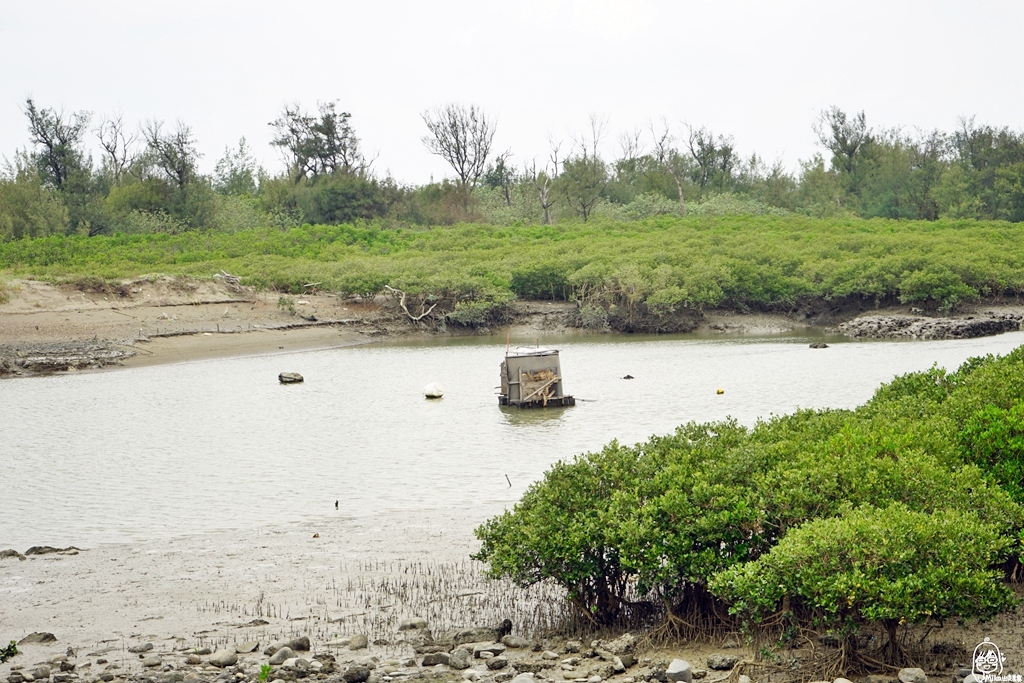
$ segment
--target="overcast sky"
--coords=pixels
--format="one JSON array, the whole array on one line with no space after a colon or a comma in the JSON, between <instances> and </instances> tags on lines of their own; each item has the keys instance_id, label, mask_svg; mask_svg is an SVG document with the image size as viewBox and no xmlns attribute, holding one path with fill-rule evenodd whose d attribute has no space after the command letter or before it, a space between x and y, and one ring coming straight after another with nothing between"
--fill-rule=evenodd
<instances>
[{"instance_id":1,"label":"overcast sky","mask_svg":"<svg viewBox=\"0 0 1024 683\"><path fill-rule=\"evenodd\" d=\"M9 158L28 141L22 105L29 95L41 106L107 113L120 110L133 126L146 119L181 120L193 127L208 172L225 149L245 135L262 163L274 173L284 168L267 127L287 101L314 108L318 100L336 100L351 120L378 174L392 173L400 182L419 183L450 174L442 161L424 149L422 111L449 101L478 104L499 118L495 147L512 150L514 163L546 157L548 136L563 140L585 129L591 112L608 119L605 158L615 157L619 133L664 117L678 129L683 121L734 136L739 151L783 160L790 169L817 151L811 126L819 111L833 103L849 111L865 110L872 126L952 130L959 115L976 115L979 122L1024 128L1024 1L806 1L530 0L498 2L445 0L241 2L76 0L72 2L0 0L0 152Z\"/></svg>"}]
</instances>

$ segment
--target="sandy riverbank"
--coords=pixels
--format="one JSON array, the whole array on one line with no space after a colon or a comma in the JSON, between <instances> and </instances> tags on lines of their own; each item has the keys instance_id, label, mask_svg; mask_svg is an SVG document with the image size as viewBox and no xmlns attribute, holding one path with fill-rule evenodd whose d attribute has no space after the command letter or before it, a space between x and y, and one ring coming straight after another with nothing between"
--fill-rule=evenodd
<instances>
[{"instance_id":1,"label":"sandy riverbank","mask_svg":"<svg viewBox=\"0 0 1024 683\"><path fill-rule=\"evenodd\" d=\"M220 280L161 277L128 281L117 287L84 283L58 285L22 279L8 283L9 301L0 305L0 376L103 367L110 365L138 366L224 357L269 354L407 339L446 337L508 332L513 338L534 339L549 335L601 333L576 327L576 304L561 302L514 302L509 325L498 329L472 329L443 324L428 326L412 322L392 300L380 296L372 301L321 293L293 296L234 287ZM865 315L907 316L916 310L906 305L867 309L845 303L818 302L775 312L708 310L693 318L694 332L709 335L767 336L802 330L820 334L822 329ZM985 302L960 309L958 318L974 315L1024 316L1024 305L1016 302Z\"/></svg>"}]
</instances>

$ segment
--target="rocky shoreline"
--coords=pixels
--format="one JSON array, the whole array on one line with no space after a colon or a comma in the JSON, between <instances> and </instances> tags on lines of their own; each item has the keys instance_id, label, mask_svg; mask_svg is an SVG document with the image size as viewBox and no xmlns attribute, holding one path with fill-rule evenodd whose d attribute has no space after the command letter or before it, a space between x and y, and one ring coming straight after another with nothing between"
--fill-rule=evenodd
<instances>
[{"instance_id":1,"label":"rocky shoreline","mask_svg":"<svg viewBox=\"0 0 1024 683\"><path fill-rule=\"evenodd\" d=\"M1018 313L1002 313L989 311L983 314L958 317L930 317L910 315L870 315L858 317L830 329L834 333L854 338L931 340L966 339L995 335L1007 332L1020 330L1024 316Z\"/></svg>"}]
</instances>

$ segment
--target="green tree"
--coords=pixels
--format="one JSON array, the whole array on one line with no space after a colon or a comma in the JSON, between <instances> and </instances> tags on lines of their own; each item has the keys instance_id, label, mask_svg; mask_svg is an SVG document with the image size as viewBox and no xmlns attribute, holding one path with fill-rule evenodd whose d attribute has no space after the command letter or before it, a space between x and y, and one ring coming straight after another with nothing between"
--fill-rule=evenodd
<instances>
[{"instance_id":1,"label":"green tree","mask_svg":"<svg viewBox=\"0 0 1024 683\"><path fill-rule=\"evenodd\" d=\"M213 181L213 188L221 194L241 196L251 196L256 194L259 169L251 149L247 143L245 137L241 137L236 151L226 146L224 156L218 161L215 167Z\"/></svg>"}]
</instances>

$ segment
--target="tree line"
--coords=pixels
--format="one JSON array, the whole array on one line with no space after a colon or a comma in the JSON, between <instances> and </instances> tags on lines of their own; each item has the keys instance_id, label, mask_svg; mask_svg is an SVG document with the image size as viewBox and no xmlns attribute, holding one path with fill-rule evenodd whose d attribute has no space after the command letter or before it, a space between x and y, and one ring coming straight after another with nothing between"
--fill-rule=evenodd
<instances>
[{"instance_id":1,"label":"tree line","mask_svg":"<svg viewBox=\"0 0 1024 683\"><path fill-rule=\"evenodd\" d=\"M0 240L56 234L175 233L190 230L233 232L252 228L345 223L374 219L412 225L438 225L469 221L499 224L544 224L601 217L630 221L662 214L800 214L818 217L856 216L932 220L943 218L1024 221L1024 133L962 118L954 131L914 132L871 128L863 111L852 115L834 106L821 112L811 127L822 152L802 162L796 174L755 154L742 158L732 136L688 124L672 126L665 120L619 135L617 155L610 160L601 155L608 137L606 121L592 116L587 132L563 140L550 138L545 159L516 160L512 150L495 151L496 118L475 105L449 104L423 112L425 148L451 166L453 178L416 186L378 175L363 151L349 113L339 109L336 102L319 102L313 112L289 103L270 124L274 132L271 144L283 154L284 168L275 174L259 166L245 138L224 152L209 175L199 172L200 154L193 129L184 122L145 121L133 128L120 117L39 106L31 97L24 102L29 144L6 159L0 172ZM90 141L99 152L97 159L88 151Z\"/></svg>"}]
</instances>

